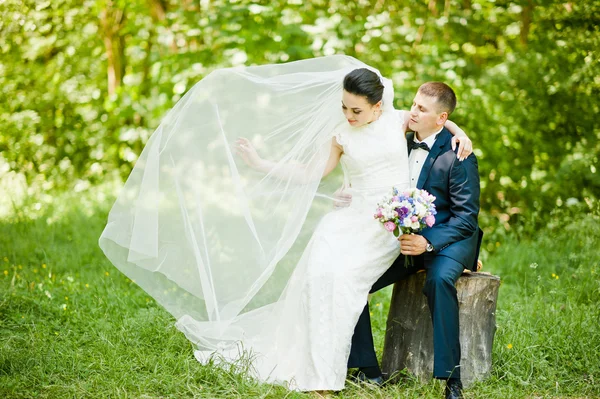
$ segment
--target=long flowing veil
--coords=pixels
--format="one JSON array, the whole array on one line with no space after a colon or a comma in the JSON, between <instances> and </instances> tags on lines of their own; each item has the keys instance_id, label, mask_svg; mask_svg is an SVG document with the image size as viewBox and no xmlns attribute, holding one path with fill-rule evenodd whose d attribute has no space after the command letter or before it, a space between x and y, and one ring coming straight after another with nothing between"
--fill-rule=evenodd
<instances>
[{"instance_id":1,"label":"long flowing veil","mask_svg":"<svg viewBox=\"0 0 600 399\"><path fill-rule=\"evenodd\" d=\"M223 339L235 339L235 334L228 327L246 313L278 301L319 217L332 208L330 204L317 195L334 131L339 124L345 122L341 109L342 78L353 69L368 66L349 56L331 56L281 64L216 70L197 83L166 116L149 140L110 213L106 227L99 240L100 247L113 264L153 297L177 319L184 317L199 321L205 329L196 343L202 349L215 349ZM239 137L249 138L263 157L277 162L275 169L267 175L249 169L233 150L233 143ZM282 177L294 164L301 173Z\"/></svg>"}]
</instances>

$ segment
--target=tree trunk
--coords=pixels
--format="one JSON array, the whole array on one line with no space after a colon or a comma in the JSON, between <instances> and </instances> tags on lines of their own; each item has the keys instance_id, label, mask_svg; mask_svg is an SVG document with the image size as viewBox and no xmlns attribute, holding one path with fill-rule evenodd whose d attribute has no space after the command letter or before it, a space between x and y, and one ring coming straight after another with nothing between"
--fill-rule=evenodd
<instances>
[{"instance_id":1,"label":"tree trunk","mask_svg":"<svg viewBox=\"0 0 600 399\"><path fill-rule=\"evenodd\" d=\"M523 6L522 15L522 25L520 35L520 40L522 45L526 48L528 41L528 37L533 16L533 11L534 7L533 0L527 0L525 5Z\"/></svg>"},{"instance_id":2,"label":"tree trunk","mask_svg":"<svg viewBox=\"0 0 600 399\"><path fill-rule=\"evenodd\" d=\"M397 372L406 368L412 374L425 380L431 379L433 367L433 335L432 324L426 298L421 292L426 278L426 273L418 273L395 284L388 317L382 363L382 370L395 381L398 377ZM458 294L461 352L461 378L466 387L477 380L485 379L491 373L491 360L493 339L496 328L495 315L500 278L486 273L463 273L456 285Z\"/></svg>"},{"instance_id":3,"label":"tree trunk","mask_svg":"<svg viewBox=\"0 0 600 399\"><path fill-rule=\"evenodd\" d=\"M444 16L445 18L449 18L451 5L451 1L449 0L445 0L444 9Z\"/></svg>"},{"instance_id":4,"label":"tree trunk","mask_svg":"<svg viewBox=\"0 0 600 399\"><path fill-rule=\"evenodd\" d=\"M121 83L125 72L125 41L120 32L125 22L125 13L124 9L117 8L112 0L107 0L104 8L100 16L100 20L107 57L108 67L107 65L108 87L108 91L109 95L114 93Z\"/></svg>"},{"instance_id":5,"label":"tree trunk","mask_svg":"<svg viewBox=\"0 0 600 399\"><path fill-rule=\"evenodd\" d=\"M164 0L148 0L150 8L150 12L152 17L155 22L161 22L165 20L166 16L167 2Z\"/></svg>"},{"instance_id":6,"label":"tree trunk","mask_svg":"<svg viewBox=\"0 0 600 399\"><path fill-rule=\"evenodd\" d=\"M438 15L437 4L437 0L429 0L428 7L429 10L434 17L437 17Z\"/></svg>"}]
</instances>

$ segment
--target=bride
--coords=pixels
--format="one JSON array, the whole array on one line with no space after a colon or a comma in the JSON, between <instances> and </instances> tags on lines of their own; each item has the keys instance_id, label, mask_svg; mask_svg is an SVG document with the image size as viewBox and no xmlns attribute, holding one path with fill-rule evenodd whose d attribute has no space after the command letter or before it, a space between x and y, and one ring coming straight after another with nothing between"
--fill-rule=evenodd
<instances>
[{"instance_id":1,"label":"bride","mask_svg":"<svg viewBox=\"0 0 600 399\"><path fill-rule=\"evenodd\" d=\"M100 246L111 261L178 319L176 325L196 347L195 356L201 362L213 361L230 365L250 365L250 373L257 379L303 391L344 389L352 334L373 283L386 271L400 253L399 243L372 216L377 202L393 187L409 187L408 155L405 135L408 119L407 112L394 110L392 84L366 65L348 56L331 56L291 63L215 71L196 85L166 117L147 144L110 213L108 223L100 239ZM344 184L352 194L351 206L331 211L327 187L340 185L329 176L338 163L342 164ZM448 121L447 127L465 143L470 141L456 125Z\"/></svg>"}]
</instances>

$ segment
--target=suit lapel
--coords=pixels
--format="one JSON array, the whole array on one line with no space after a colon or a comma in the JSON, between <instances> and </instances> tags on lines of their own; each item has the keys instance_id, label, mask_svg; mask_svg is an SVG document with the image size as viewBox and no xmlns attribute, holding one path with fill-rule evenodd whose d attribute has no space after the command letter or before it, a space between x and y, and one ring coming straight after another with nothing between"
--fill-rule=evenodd
<instances>
[{"instance_id":1,"label":"suit lapel","mask_svg":"<svg viewBox=\"0 0 600 399\"><path fill-rule=\"evenodd\" d=\"M442 151L443 147L447 144L450 139L451 134L444 128L439 134L432 147L429 152L419 176L419 178L416 187L422 189L425 184L426 183L430 173L430 171L435 161Z\"/></svg>"}]
</instances>

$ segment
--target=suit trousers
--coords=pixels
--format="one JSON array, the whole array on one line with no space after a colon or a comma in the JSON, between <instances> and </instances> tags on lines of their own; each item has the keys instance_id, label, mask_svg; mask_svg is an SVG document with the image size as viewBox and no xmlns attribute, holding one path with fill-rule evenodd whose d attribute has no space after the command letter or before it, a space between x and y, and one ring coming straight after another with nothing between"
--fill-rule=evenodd
<instances>
[{"instance_id":1,"label":"suit trousers","mask_svg":"<svg viewBox=\"0 0 600 399\"><path fill-rule=\"evenodd\" d=\"M441 379L454 378L460 378L460 365L459 314L457 294L455 284L465 268L462 264L448 257L437 255L426 254L413 258L415 265L404 267L404 256L400 256L388 270L371 288L372 293L411 275L424 268L427 274L423 292L426 295L433 325L434 363L433 377ZM352 338L352 346L348 364L348 368L365 367L372 367L378 365L373 340L369 308L368 303L360 316Z\"/></svg>"}]
</instances>

